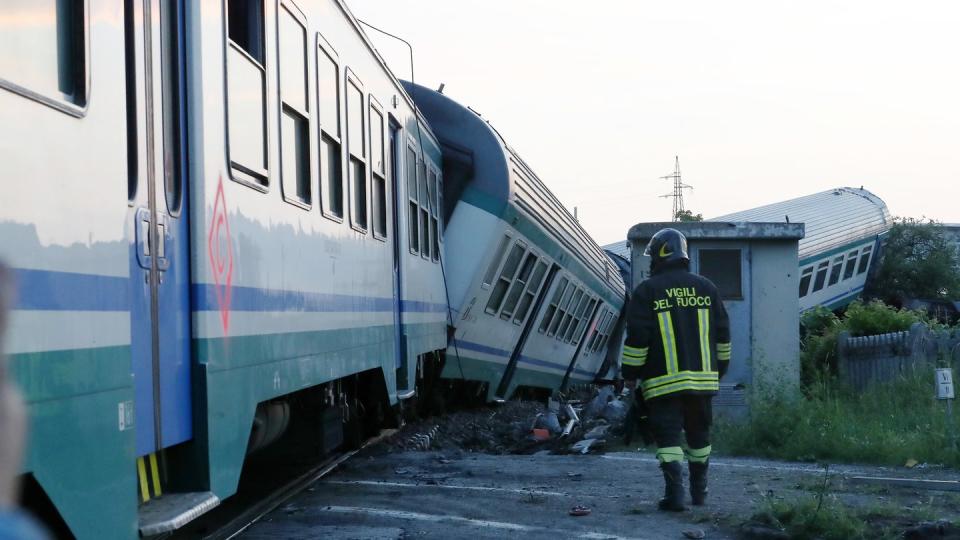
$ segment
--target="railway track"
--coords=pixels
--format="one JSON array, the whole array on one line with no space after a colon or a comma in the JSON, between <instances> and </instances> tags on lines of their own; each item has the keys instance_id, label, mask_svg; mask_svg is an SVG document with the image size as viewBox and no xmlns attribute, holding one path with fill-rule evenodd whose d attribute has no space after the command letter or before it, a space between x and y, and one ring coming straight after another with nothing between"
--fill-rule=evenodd
<instances>
[{"instance_id":1,"label":"railway track","mask_svg":"<svg viewBox=\"0 0 960 540\"><path fill-rule=\"evenodd\" d=\"M327 475L362 450L385 439L395 433L397 429L384 429L366 441L357 449L335 453L277 485L266 488L259 493L253 490L228 499L209 516L202 517L171 536L156 537L152 540L163 538L169 540L230 540L238 537L251 526L268 514Z\"/></svg>"}]
</instances>

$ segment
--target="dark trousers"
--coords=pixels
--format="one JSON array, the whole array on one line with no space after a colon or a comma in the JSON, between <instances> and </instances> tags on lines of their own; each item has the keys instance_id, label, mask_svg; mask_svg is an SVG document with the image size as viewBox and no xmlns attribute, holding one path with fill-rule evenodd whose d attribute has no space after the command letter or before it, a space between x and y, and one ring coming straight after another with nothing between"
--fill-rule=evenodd
<instances>
[{"instance_id":1,"label":"dark trousers","mask_svg":"<svg viewBox=\"0 0 960 540\"><path fill-rule=\"evenodd\" d=\"M710 429L712 422L712 396L708 395L686 395L666 396L648 401L649 414L648 419L657 447L657 457L662 462L682 461L685 455L692 462L705 462L710 455Z\"/></svg>"}]
</instances>

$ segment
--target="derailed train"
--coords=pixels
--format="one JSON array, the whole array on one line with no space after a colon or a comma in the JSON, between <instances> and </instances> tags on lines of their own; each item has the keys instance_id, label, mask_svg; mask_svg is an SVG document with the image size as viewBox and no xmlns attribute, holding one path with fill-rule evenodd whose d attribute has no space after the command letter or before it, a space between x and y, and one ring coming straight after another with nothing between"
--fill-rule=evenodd
<instances>
[{"instance_id":1,"label":"derailed train","mask_svg":"<svg viewBox=\"0 0 960 540\"><path fill-rule=\"evenodd\" d=\"M526 164L480 117L436 92L400 83L388 69L342 0L228 0L221 3L172 0L85 1L5 4L0 22L0 159L5 167L0 213L0 257L14 268L18 288L9 345L10 368L28 403L31 432L23 473L28 501L56 531L82 538L130 538L173 531L235 493L246 456L278 440L293 422L314 428L321 452L352 443L394 416L398 406L434 387L455 384L487 400L507 399L520 387L549 391L616 372L618 323L625 286L616 268Z\"/></svg>"}]
</instances>

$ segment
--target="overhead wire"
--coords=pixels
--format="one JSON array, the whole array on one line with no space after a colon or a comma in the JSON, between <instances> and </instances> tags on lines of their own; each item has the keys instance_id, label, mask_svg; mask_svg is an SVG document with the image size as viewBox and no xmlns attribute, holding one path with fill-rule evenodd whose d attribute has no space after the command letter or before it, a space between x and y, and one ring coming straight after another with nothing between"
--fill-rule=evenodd
<instances>
[{"instance_id":1,"label":"overhead wire","mask_svg":"<svg viewBox=\"0 0 960 540\"><path fill-rule=\"evenodd\" d=\"M454 323L445 268L443 252L440 248L440 227L442 223L443 216L440 208L434 208L436 202L435 197L439 192L439 179L436 185L437 192L430 196L429 182L427 182L428 200L428 211L437 213L438 226L437 235L437 254L445 294L448 328L454 328ZM414 71L414 58L412 45L404 39L358 18L359 23L382 34L392 38L406 45L409 50L411 94L417 90ZM426 155L420 121L420 112L415 99L411 96L415 114L417 135L421 160L426 164ZM448 342L452 342L461 379L466 380L463 370L462 363L457 342L455 335L451 337L448 334ZM419 176L419 168L415 173Z\"/></svg>"}]
</instances>

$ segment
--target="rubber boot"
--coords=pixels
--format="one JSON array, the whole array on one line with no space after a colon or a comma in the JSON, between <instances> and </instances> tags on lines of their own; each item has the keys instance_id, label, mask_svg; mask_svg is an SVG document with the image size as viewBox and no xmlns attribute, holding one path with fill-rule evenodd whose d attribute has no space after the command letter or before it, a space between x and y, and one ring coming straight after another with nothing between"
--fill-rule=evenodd
<instances>
[{"instance_id":1,"label":"rubber boot","mask_svg":"<svg viewBox=\"0 0 960 540\"><path fill-rule=\"evenodd\" d=\"M708 492L707 481L708 462L696 463L698 462L689 462L690 488L690 492L693 506L701 506L705 504L706 498Z\"/></svg>"},{"instance_id":2,"label":"rubber boot","mask_svg":"<svg viewBox=\"0 0 960 540\"><path fill-rule=\"evenodd\" d=\"M684 505L684 494L682 474L682 463L678 461L661 463L660 467L663 473L665 485L665 493L663 498L659 501L658 506L660 510L678 512L684 511L686 509Z\"/></svg>"}]
</instances>

